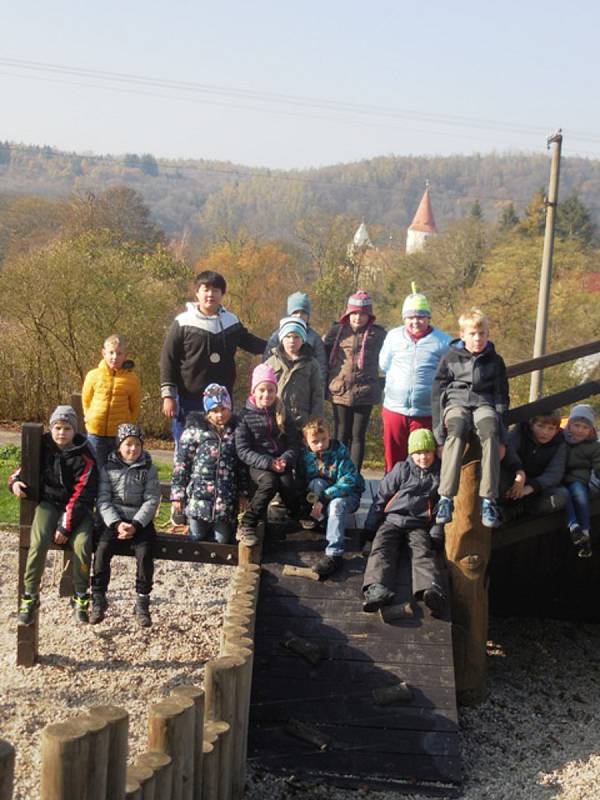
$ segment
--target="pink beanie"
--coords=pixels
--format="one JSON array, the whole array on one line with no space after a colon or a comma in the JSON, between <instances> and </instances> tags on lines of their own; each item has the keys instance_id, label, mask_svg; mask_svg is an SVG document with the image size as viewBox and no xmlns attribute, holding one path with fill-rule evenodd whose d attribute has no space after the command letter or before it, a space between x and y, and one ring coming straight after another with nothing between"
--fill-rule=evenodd
<instances>
[{"instance_id":1,"label":"pink beanie","mask_svg":"<svg viewBox=\"0 0 600 800\"><path fill-rule=\"evenodd\" d=\"M253 394L256 387L263 382L269 382L275 384L277 387L277 377L272 367L266 363L262 363L253 370L251 384L251 394Z\"/></svg>"}]
</instances>

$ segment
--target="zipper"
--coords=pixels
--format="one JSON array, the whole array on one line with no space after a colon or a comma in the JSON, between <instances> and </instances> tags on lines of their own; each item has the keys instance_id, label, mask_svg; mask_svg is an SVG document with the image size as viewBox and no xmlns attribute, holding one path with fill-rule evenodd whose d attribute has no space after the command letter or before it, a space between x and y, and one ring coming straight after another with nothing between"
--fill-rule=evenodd
<instances>
[{"instance_id":1,"label":"zipper","mask_svg":"<svg viewBox=\"0 0 600 800\"><path fill-rule=\"evenodd\" d=\"M114 394L114 386L116 371L110 370L111 374L111 378L107 408L105 419L104 430L104 436L108 436L108 423L113 394Z\"/></svg>"},{"instance_id":2,"label":"zipper","mask_svg":"<svg viewBox=\"0 0 600 800\"><path fill-rule=\"evenodd\" d=\"M216 468L215 473L215 488L214 501L212 511L212 521L215 522L216 510L216 505L218 493L217 489L219 484L219 470L221 454L222 446L222 438L220 434L215 431L219 442L218 449Z\"/></svg>"}]
</instances>

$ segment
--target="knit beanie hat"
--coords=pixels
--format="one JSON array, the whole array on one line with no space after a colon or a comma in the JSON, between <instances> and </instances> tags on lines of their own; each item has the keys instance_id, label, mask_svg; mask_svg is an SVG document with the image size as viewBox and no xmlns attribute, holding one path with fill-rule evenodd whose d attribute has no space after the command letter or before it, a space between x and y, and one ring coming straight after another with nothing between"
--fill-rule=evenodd
<instances>
[{"instance_id":1,"label":"knit beanie hat","mask_svg":"<svg viewBox=\"0 0 600 800\"><path fill-rule=\"evenodd\" d=\"M300 311L304 312L310 316L311 312L311 303L307 294L303 292L297 291L288 296L287 301L287 313L289 317L295 312Z\"/></svg>"},{"instance_id":2,"label":"knit beanie hat","mask_svg":"<svg viewBox=\"0 0 600 800\"><path fill-rule=\"evenodd\" d=\"M218 407L222 407L231 410L232 408L232 403L230 395L226 387L223 386L216 383L210 383L205 389L203 395L203 406L206 413Z\"/></svg>"},{"instance_id":3,"label":"knit beanie hat","mask_svg":"<svg viewBox=\"0 0 600 800\"><path fill-rule=\"evenodd\" d=\"M52 429L55 424L62 421L67 423L72 426L75 431L78 431L77 417L76 413L72 406L68 405L58 405L52 413L49 420L49 428Z\"/></svg>"},{"instance_id":4,"label":"knit beanie hat","mask_svg":"<svg viewBox=\"0 0 600 800\"><path fill-rule=\"evenodd\" d=\"M144 443L144 433L139 425L132 423L125 423L118 426L116 435L117 447L120 447L123 441L129 437L134 437L139 439L142 444Z\"/></svg>"},{"instance_id":5,"label":"knit beanie hat","mask_svg":"<svg viewBox=\"0 0 600 800\"><path fill-rule=\"evenodd\" d=\"M412 281L411 286L412 292L405 298L402 309L402 318L413 316L424 316L431 317L432 312L431 307L425 295L419 292L416 283Z\"/></svg>"},{"instance_id":6,"label":"knit beanie hat","mask_svg":"<svg viewBox=\"0 0 600 800\"><path fill-rule=\"evenodd\" d=\"M436 441L431 430L423 428L421 429L413 430L410 434L408 440L408 454L410 455L417 452L428 451L436 452L437 446Z\"/></svg>"},{"instance_id":7,"label":"knit beanie hat","mask_svg":"<svg viewBox=\"0 0 600 800\"><path fill-rule=\"evenodd\" d=\"M351 313L362 312L366 313L374 319L373 315L372 300L370 293L364 290L360 289L348 298L346 309L342 318L341 319L345 321Z\"/></svg>"},{"instance_id":8,"label":"knit beanie hat","mask_svg":"<svg viewBox=\"0 0 600 800\"><path fill-rule=\"evenodd\" d=\"M291 333L296 333L301 337L303 342L305 342L307 337L307 327L305 321L298 317L289 316L281 319L279 325L279 331L278 333L279 341L282 342L285 336Z\"/></svg>"},{"instance_id":9,"label":"knit beanie hat","mask_svg":"<svg viewBox=\"0 0 600 800\"><path fill-rule=\"evenodd\" d=\"M251 394L253 394L255 389L260 383L267 382L273 383L276 387L278 383L277 377L272 367L266 363L262 363L253 370L251 384Z\"/></svg>"},{"instance_id":10,"label":"knit beanie hat","mask_svg":"<svg viewBox=\"0 0 600 800\"><path fill-rule=\"evenodd\" d=\"M576 404L571 410L569 414L569 422L578 421L582 421L589 425L596 431L596 423L594 411L591 406L584 404Z\"/></svg>"}]
</instances>

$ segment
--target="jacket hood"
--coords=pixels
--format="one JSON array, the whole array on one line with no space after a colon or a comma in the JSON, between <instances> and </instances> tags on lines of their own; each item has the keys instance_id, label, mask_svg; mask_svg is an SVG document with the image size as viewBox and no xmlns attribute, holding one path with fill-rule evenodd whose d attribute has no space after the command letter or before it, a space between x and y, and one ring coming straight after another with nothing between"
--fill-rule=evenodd
<instances>
[{"instance_id":1,"label":"jacket hood","mask_svg":"<svg viewBox=\"0 0 600 800\"><path fill-rule=\"evenodd\" d=\"M491 353L495 353L495 348L493 342L488 341L484 349L481 353L473 353L466 349L464 341L460 338L456 338L450 342L449 349L451 349L466 359L471 358L476 358Z\"/></svg>"}]
</instances>

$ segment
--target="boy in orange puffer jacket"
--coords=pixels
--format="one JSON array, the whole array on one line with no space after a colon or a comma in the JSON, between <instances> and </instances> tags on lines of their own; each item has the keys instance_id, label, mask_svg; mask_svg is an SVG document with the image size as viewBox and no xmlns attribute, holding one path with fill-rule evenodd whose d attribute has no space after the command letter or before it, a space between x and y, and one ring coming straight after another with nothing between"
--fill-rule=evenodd
<instances>
[{"instance_id":1,"label":"boy in orange puffer jacket","mask_svg":"<svg viewBox=\"0 0 600 800\"><path fill-rule=\"evenodd\" d=\"M85 424L88 434L88 439L95 451L99 469L105 464L109 455L115 448L115 438L117 429L121 424L137 422L141 400L141 390L139 378L133 371L133 361L126 360L127 342L123 336L114 333L105 340L102 350L103 358L96 369L89 370L85 378L82 391L82 400Z\"/></svg>"}]
</instances>

